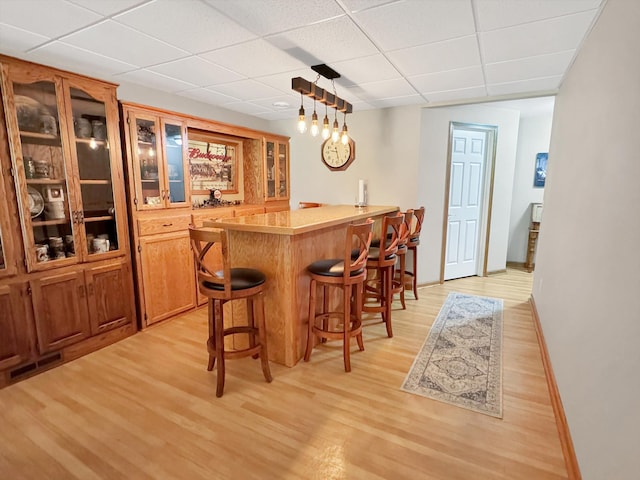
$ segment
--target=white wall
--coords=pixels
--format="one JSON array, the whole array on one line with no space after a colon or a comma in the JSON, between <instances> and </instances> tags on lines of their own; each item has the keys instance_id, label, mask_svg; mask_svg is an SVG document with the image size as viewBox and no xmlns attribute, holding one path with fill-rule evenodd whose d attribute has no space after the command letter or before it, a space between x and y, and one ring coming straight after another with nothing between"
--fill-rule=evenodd
<instances>
[{"instance_id":1,"label":"white wall","mask_svg":"<svg viewBox=\"0 0 640 480\"><path fill-rule=\"evenodd\" d=\"M609 0L564 82L556 99L550 150L549 174L545 190L545 204L535 271L533 293L581 471L585 480L636 479L640 471L640 238L640 162L636 124L640 110L640 57L636 48L640 43L640 2L627 0Z\"/></svg>"},{"instance_id":2,"label":"white wall","mask_svg":"<svg viewBox=\"0 0 640 480\"><path fill-rule=\"evenodd\" d=\"M511 202L518 132L519 112L512 110L475 105L450 107L423 109L421 130L420 165L417 177L419 187L417 203L426 206L426 213L422 231L420 251L419 279L421 283L439 281L442 246L443 220L445 201L446 170L449 138L449 126L452 121L466 123L498 126L493 201L487 271L492 272L506 268L506 260Z\"/></svg>"},{"instance_id":3,"label":"white wall","mask_svg":"<svg viewBox=\"0 0 640 480\"><path fill-rule=\"evenodd\" d=\"M509 231L509 240L507 256L507 261L525 263L528 241L528 230L530 223L530 203L543 203L544 188L537 188L533 186L536 153L548 152L550 140L552 121L552 112L539 115L529 116L521 116L520 121L516 159Z\"/></svg>"}]
</instances>

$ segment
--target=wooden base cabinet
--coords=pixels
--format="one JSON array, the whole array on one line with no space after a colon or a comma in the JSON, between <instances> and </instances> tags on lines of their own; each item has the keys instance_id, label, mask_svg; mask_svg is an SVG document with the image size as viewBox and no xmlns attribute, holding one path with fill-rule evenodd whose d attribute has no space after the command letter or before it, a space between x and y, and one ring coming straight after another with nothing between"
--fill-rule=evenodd
<instances>
[{"instance_id":1,"label":"wooden base cabinet","mask_svg":"<svg viewBox=\"0 0 640 480\"><path fill-rule=\"evenodd\" d=\"M140 256L143 281L144 301L144 319L146 326L173 316L196 306L194 268L188 231L184 230L175 232L153 235L140 238Z\"/></svg>"},{"instance_id":2,"label":"wooden base cabinet","mask_svg":"<svg viewBox=\"0 0 640 480\"><path fill-rule=\"evenodd\" d=\"M116 85L67 72L0 55L0 81L2 100L0 115L0 269L0 388L7 384L95 350L134 333L137 329L119 128Z\"/></svg>"}]
</instances>

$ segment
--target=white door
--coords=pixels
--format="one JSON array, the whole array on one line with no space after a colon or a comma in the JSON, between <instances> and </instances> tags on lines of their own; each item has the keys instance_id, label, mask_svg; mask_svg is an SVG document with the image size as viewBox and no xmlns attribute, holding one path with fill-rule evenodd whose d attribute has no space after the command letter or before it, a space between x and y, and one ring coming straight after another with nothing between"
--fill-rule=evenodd
<instances>
[{"instance_id":1,"label":"white door","mask_svg":"<svg viewBox=\"0 0 640 480\"><path fill-rule=\"evenodd\" d=\"M478 274L478 248L480 236L480 221L482 213L482 197L484 178L487 138L487 132L458 129L454 129L452 138L450 184L449 194L448 217L444 278L446 280Z\"/></svg>"}]
</instances>

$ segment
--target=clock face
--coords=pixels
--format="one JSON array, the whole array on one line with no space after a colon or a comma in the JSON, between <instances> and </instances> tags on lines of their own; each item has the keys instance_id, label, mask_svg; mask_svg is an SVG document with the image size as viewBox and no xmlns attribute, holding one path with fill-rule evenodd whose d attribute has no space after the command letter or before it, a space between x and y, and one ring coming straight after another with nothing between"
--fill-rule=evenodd
<instances>
[{"instance_id":1,"label":"clock face","mask_svg":"<svg viewBox=\"0 0 640 480\"><path fill-rule=\"evenodd\" d=\"M322 161L332 170L344 170L352 163L355 158L355 144L351 138L345 146L341 141L335 142L328 138L322 145Z\"/></svg>"}]
</instances>

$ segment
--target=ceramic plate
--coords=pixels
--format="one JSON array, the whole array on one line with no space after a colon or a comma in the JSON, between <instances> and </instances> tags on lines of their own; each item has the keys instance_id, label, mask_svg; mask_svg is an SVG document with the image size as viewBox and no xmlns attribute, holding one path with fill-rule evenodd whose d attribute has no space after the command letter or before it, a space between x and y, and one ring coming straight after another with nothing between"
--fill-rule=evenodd
<instances>
[{"instance_id":1,"label":"ceramic plate","mask_svg":"<svg viewBox=\"0 0 640 480\"><path fill-rule=\"evenodd\" d=\"M29 203L29 207L32 219L38 216L43 212L44 208L44 201L42 195L35 189L31 187L28 187Z\"/></svg>"}]
</instances>

